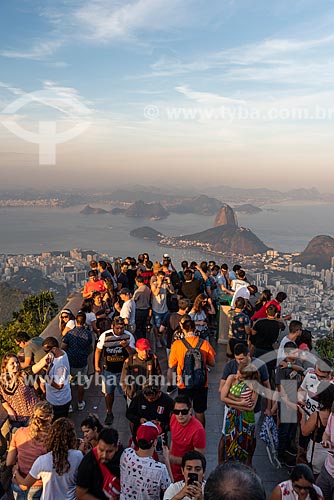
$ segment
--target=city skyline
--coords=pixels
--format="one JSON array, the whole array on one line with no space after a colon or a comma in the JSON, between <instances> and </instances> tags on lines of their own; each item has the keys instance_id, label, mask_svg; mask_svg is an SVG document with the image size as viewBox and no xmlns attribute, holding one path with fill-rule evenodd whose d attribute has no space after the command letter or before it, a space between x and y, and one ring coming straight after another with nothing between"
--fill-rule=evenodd
<instances>
[{"instance_id":1,"label":"city skyline","mask_svg":"<svg viewBox=\"0 0 334 500\"><path fill-rule=\"evenodd\" d=\"M293 5L285 0L269 2L250 0L214 0L208 4L200 0L129 0L110 2L102 0L68 2L16 0L2 4L0 58L2 70L0 77L0 121L14 122L36 135L40 122L56 122L57 135L83 123L88 126L72 139L57 145L54 165L44 165L39 163L39 145L20 139L0 122L0 166L7 173L2 187L86 185L103 186L108 182L118 185L130 182L157 184L150 179L186 181L197 187L217 184L272 188L283 190L314 186L324 192L332 191L328 186L334 179L331 169L334 96L331 86L334 76L334 66L331 54L334 43L332 24L334 14L333 1L297 0ZM22 108L12 105L27 93L32 96Z\"/></svg>"}]
</instances>

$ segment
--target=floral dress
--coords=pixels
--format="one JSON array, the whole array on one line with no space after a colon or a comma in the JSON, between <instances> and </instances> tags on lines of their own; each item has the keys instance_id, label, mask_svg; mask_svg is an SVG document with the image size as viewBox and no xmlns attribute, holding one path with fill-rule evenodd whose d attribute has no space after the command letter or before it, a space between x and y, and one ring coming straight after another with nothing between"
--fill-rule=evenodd
<instances>
[{"instance_id":1,"label":"floral dress","mask_svg":"<svg viewBox=\"0 0 334 500\"><path fill-rule=\"evenodd\" d=\"M224 442L223 459L224 461L233 460L250 463L255 447L255 425L254 410L248 411L231 408L229 408L227 413L224 432ZM232 385L230 389L230 394L236 397L244 399L246 405L251 399L252 391L243 380Z\"/></svg>"},{"instance_id":2,"label":"floral dress","mask_svg":"<svg viewBox=\"0 0 334 500\"><path fill-rule=\"evenodd\" d=\"M294 491L291 480L290 480L280 483L279 485L281 492L282 496L282 500L298 500L298 494ZM323 500L323 496L321 490L318 486L314 485L313 486L313 487L317 495L318 500ZM310 495L308 494L306 498L306 500L310 500Z\"/></svg>"}]
</instances>

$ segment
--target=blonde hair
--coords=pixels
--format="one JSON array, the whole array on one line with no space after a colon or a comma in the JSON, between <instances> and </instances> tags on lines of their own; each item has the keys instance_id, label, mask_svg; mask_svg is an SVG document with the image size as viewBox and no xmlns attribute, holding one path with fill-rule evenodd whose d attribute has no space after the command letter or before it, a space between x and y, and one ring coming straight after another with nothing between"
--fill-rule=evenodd
<instances>
[{"instance_id":1,"label":"blonde hair","mask_svg":"<svg viewBox=\"0 0 334 500\"><path fill-rule=\"evenodd\" d=\"M51 426L53 415L53 409L51 404L46 401L42 401L37 403L35 407L34 412L30 420L29 429L29 434L32 439L40 440L44 440Z\"/></svg>"}]
</instances>

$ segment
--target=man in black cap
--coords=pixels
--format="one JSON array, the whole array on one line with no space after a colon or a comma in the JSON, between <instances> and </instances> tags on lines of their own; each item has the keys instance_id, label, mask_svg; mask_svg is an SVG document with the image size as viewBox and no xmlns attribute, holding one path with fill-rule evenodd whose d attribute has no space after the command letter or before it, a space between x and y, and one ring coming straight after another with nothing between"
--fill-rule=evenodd
<instances>
[{"instance_id":1,"label":"man in black cap","mask_svg":"<svg viewBox=\"0 0 334 500\"><path fill-rule=\"evenodd\" d=\"M121 306L120 302L115 302L114 306L117 312L119 312L121 319L122 317L126 326L126 329L132 333L134 333L136 329L135 317L136 313L136 304L132 298L130 290L127 288L122 288L119 292L120 299L123 301L123 305Z\"/></svg>"}]
</instances>

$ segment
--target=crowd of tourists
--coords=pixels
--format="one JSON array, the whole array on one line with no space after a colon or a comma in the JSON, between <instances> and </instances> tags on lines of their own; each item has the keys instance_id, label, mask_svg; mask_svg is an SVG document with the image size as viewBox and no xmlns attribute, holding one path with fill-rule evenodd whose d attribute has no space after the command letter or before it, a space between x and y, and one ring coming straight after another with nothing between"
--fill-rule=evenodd
<instances>
[{"instance_id":1,"label":"crowd of tourists","mask_svg":"<svg viewBox=\"0 0 334 500\"><path fill-rule=\"evenodd\" d=\"M79 310L62 309L59 316L59 337L31 337L25 332L17 332L15 339L21 353L6 353L1 362L0 396L3 409L7 412L11 430L11 437L1 478L2 489L18 500L46 499L91 500L97 499L146 500L204 500L264 500L266 496L262 483L252 466L256 443L265 421L277 443L272 451L289 479L277 485L269 499L334 500L334 387L330 362L317 356L307 327L284 311L287 295L282 291L273 298L269 289L258 291L247 271L237 264L232 267L212 261L199 263L183 261L177 270L168 254L164 254L161 262L151 262L148 253L113 263L91 261L88 280L82 291L82 304ZM226 362L222 363L218 398L224 403L222 432L218 447L218 465L206 481L206 417L210 371L216 364L215 348L222 305L229 316L229 326ZM91 379L101 380L105 404L105 415L102 422L92 413L83 413L80 438L70 417L73 411L83 412L86 406L85 387ZM129 442L121 444L114 423L113 409L116 389L124 399L124 416L129 422ZM162 369L167 359L167 370Z\"/></svg>"}]
</instances>

